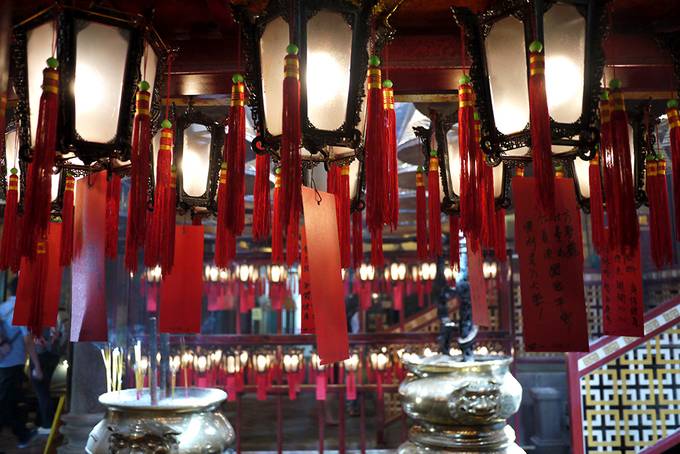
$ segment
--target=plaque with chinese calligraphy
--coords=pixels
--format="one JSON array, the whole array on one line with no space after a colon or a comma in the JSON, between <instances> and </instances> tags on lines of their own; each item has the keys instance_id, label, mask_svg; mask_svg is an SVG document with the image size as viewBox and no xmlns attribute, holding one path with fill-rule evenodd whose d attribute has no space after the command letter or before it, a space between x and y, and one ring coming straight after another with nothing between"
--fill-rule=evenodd
<instances>
[{"instance_id":1,"label":"plaque with chinese calligraphy","mask_svg":"<svg viewBox=\"0 0 680 454\"><path fill-rule=\"evenodd\" d=\"M525 346L527 351L546 351L553 352L588 351L588 334L583 277L583 260L580 217L576 203L573 181L564 177L556 179L555 195L556 207L554 214L546 212L537 201L539 197L537 186L533 178L515 177L512 183L513 198L515 202L516 230L515 235L520 264L520 279Z\"/></svg>"},{"instance_id":2,"label":"plaque with chinese calligraphy","mask_svg":"<svg viewBox=\"0 0 680 454\"><path fill-rule=\"evenodd\" d=\"M308 253L305 229L303 227L301 231L302 244L301 257L300 293L301 297L301 330L302 334L314 334L315 332L313 308L312 307L311 285L309 277L309 268Z\"/></svg>"},{"instance_id":3,"label":"plaque with chinese calligraphy","mask_svg":"<svg viewBox=\"0 0 680 454\"><path fill-rule=\"evenodd\" d=\"M608 335L623 336L634 336L638 337L644 335L642 288L642 279L640 261L640 252L639 247L629 255L614 250L605 252L601 258L602 286L603 312L603 332Z\"/></svg>"}]
</instances>

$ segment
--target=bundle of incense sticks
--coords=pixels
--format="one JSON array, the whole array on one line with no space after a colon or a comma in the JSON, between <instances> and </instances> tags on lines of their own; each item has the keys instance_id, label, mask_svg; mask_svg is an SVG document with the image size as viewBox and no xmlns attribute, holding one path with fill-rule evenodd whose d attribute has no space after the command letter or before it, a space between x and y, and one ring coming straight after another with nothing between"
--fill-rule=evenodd
<instances>
[{"instance_id":1,"label":"bundle of incense sticks","mask_svg":"<svg viewBox=\"0 0 680 454\"><path fill-rule=\"evenodd\" d=\"M181 363L179 355L177 355L171 358L169 366L170 370L171 390L171 397L174 397L175 393L177 373L180 368Z\"/></svg>"},{"instance_id":2,"label":"bundle of incense sticks","mask_svg":"<svg viewBox=\"0 0 680 454\"><path fill-rule=\"evenodd\" d=\"M108 345L101 349L100 350L105 367L107 388L107 392L118 391L122 390L122 379L124 366L123 357L120 349L116 347L112 349Z\"/></svg>"}]
</instances>

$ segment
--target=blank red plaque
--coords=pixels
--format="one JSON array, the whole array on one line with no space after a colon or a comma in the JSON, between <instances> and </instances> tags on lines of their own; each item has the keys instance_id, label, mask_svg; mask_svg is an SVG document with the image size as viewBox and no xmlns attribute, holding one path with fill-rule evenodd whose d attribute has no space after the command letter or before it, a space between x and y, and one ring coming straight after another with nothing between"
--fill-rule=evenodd
<instances>
[{"instance_id":1,"label":"blank red plaque","mask_svg":"<svg viewBox=\"0 0 680 454\"><path fill-rule=\"evenodd\" d=\"M76 181L75 223L74 228L74 253L71 267L72 278L71 341L103 342L108 340L107 325L105 255L107 171L101 171Z\"/></svg>"},{"instance_id":2,"label":"blank red plaque","mask_svg":"<svg viewBox=\"0 0 680 454\"><path fill-rule=\"evenodd\" d=\"M349 357L349 350L344 298L344 288L342 278L335 201L334 195L324 192L318 192L313 189L302 187L302 194L304 217L304 230L309 273L307 278L309 279L314 316L318 353L322 364L328 364L344 360Z\"/></svg>"},{"instance_id":3,"label":"blank red plaque","mask_svg":"<svg viewBox=\"0 0 680 454\"><path fill-rule=\"evenodd\" d=\"M172 272L163 278L161 285L160 312L159 331L165 333L200 333L203 286L203 278L204 231L203 226L185 225L178 225L176 229L174 262Z\"/></svg>"},{"instance_id":4,"label":"blank red plaque","mask_svg":"<svg viewBox=\"0 0 680 454\"><path fill-rule=\"evenodd\" d=\"M481 248L474 252L468 250L468 272L470 288L470 294L472 305L472 310L473 324L480 326L487 327L491 326L487 300L487 291L485 279L483 273L483 257Z\"/></svg>"},{"instance_id":5,"label":"blank red plaque","mask_svg":"<svg viewBox=\"0 0 680 454\"><path fill-rule=\"evenodd\" d=\"M555 212L551 214L542 209L536 184L532 177L514 177L512 183L513 199L515 203L515 235L520 264L520 277L524 340L527 351L544 351L555 352L588 351L588 332L583 277L583 258L580 217L576 203L573 179L561 178L555 179Z\"/></svg>"}]
</instances>

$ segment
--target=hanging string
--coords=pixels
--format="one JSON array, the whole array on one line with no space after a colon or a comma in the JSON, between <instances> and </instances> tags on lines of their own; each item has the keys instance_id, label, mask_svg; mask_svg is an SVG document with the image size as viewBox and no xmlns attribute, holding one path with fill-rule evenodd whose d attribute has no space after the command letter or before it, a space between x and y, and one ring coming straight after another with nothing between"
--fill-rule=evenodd
<instances>
[{"instance_id":1,"label":"hanging string","mask_svg":"<svg viewBox=\"0 0 680 454\"><path fill-rule=\"evenodd\" d=\"M463 26L461 26L460 29L460 59L461 69L463 73L464 75L465 73L466 68L465 45L465 35Z\"/></svg>"},{"instance_id":2,"label":"hanging string","mask_svg":"<svg viewBox=\"0 0 680 454\"><path fill-rule=\"evenodd\" d=\"M169 52L167 63L166 99L165 112L165 119L169 119L170 101L170 97L172 74L172 65L175 55L173 51Z\"/></svg>"},{"instance_id":3,"label":"hanging string","mask_svg":"<svg viewBox=\"0 0 680 454\"><path fill-rule=\"evenodd\" d=\"M55 57L56 53L57 41L56 35L57 37L57 26L56 19L53 21L52 38L51 48L52 52L50 56Z\"/></svg>"},{"instance_id":4,"label":"hanging string","mask_svg":"<svg viewBox=\"0 0 680 454\"><path fill-rule=\"evenodd\" d=\"M241 73L242 68L241 45L241 35L242 31L241 29L241 25L240 22L237 26L237 39L236 43L237 59L237 73Z\"/></svg>"}]
</instances>

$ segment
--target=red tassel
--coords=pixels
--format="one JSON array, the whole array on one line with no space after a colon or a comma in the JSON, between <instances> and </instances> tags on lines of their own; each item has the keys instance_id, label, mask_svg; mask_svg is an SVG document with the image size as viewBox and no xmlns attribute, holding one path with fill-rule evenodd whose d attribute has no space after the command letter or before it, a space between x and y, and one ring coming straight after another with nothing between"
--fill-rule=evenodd
<instances>
[{"instance_id":1,"label":"red tassel","mask_svg":"<svg viewBox=\"0 0 680 454\"><path fill-rule=\"evenodd\" d=\"M416 175L416 229L417 251L417 256L420 261L426 261L428 258L428 241L427 218L426 197L425 193L424 174L422 167L418 167Z\"/></svg>"},{"instance_id":2,"label":"red tassel","mask_svg":"<svg viewBox=\"0 0 680 454\"><path fill-rule=\"evenodd\" d=\"M650 229L650 246L652 258L656 267L661 268L672 263L672 236L670 226L670 216L668 204L668 196L666 182L666 165L665 160L661 159L657 160L655 156L649 155L646 161L646 191L648 196L648 200L650 215L649 225Z\"/></svg>"},{"instance_id":3,"label":"red tassel","mask_svg":"<svg viewBox=\"0 0 680 454\"><path fill-rule=\"evenodd\" d=\"M47 60L48 68L43 69L43 89L40 101L36 139L33 150L33 160L29 165L24 204L20 242L20 255L35 259L36 251L36 244L46 237L51 213L51 181L55 158L59 94L59 77L57 59L51 58Z\"/></svg>"},{"instance_id":4,"label":"red tassel","mask_svg":"<svg viewBox=\"0 0 680 454\"><path fill-rule=\"evenodd\" d=\"M475 117L475 135L477 147L476 164L480 181L479 186L482 192L481 197L482 208L481 206L482 224L481 241L482 245L488 248L494 248L496 240L496 216L494 191L493 168L485 163L484 155L481 149L481 123L477 115Z\"/></svg>"},{"instance_id":5,"label":"red tassel","mask_svg":"<svg viewBox=\"0 0 680 454\"><path fill-rule=\"evenodd\" d=\"M150 173L150 156L151 130L149 108L150 102L149 83L143 80L139 85L139 89L136 96L136 111L134 119L131 152L131 181L128 202L128 213L126 237L125 266L129 272L136 272L138 264L138 250L144 246L146 232L147 210L147 192Z\"/></svg>"},{"instance_id":6,"label":"red tassel","mask_svg":"<svg viewBox=\"0 0 680 454\"><path fill-rule=\"evenodd\" d=\"M270 181L270 159L269 155L265 154L256 156L256 172L254 190L254 202L252 228L253 239L256 241L264 240L269 234L271 229L271 222Z\"/></svg>"},{"instance_id":7,"label":"red tassel","mask_svg":"<svg viewBox=\"0 0 680 454\"><path fill-rule=\"evenodd\" d=\"M544 207L552 212L555 206L554 195L555 188L552 160L552 146L550 120L546 95L545 77L544 73L545 69L543 46L539 41L533 41L530 46L530 67L529 88L531 145L534 175L538 186L540 200Z\"/></svg>"},{"instance_id":8,"label":"red tassel","mask_svg":"<svg viewBox=\"0 0 680 454\"><path fill-rule=\"evenodd\" d=\"M283 263L284 259L283 248L283 227L280 210L281 187L281 181L280 168L275 168L275 183L273 199L273 213L272 236L272 263L279 264Z\"/></svg>"},{"instance_id":9,"label":"red tassel","mask_svg":"<svg viewBox=\"0 0 680 454\"><path fill-rule=\"evenodd\" d=\"M67 175L65 181L65 186L62 204L62 222L61 235L60 258L60 266L65 267L70 266L73 255L74 218L74 200L75 178L71 175Z\"/></svg>"},{"instance_id":10,"label":"red tassel","mask_svg":"<svg viewBox=\"0 0 680 454\"><path fill-rule=\"evenodd\" d=\"M680 242L680 171L677 170L680 169L680 115L678 109L678 100L669 100L667 103L667 113L670 131L669 133L670 137L671 158L672 168L673 169L672 176L673 194L675 221L676 230L675 235L676 239Z\"/></svg>"},{"instance_id":11,"label":"red tassel","mask_svg":"<svg viewBox=\"0 0 680 454\"><path fill-rule=\"evenodd\" d=\"M221 166L219 183L218 188L218 207L215 246L215 265L219 268L225 268L229 266L235 255L235 239L234 235L228 227L228 219L229 215L228 208L229 199L227 181L227 163L223 162Z\"/></svg>"},{"instance_id":12,"label":"red tassel","mask_svg":"<svg viewBox=\"0 0 680 454\"><path fill-rule=\"evenodd\" d=\"M160 145L157 161L154 210L151 214L145 250L145 266L150 268L160 266L164 275L170 274L173 265L174 257L172 244L175 237L170 235L174 232L175 216L175 206L173 194L175 190L172 186L172 173L173 131L171 122L167 119L162 122Z\"/></svg>"},{"instance_id":13,"label":"red tassel","mask_svg":"<svg viewBox=\"0 0 680 454\"><path fill-rule=\"evenodd\" d=\"M119 213L120 208L121 188L121 178L118 173L111 174L107 184L106 213L106 237L105 254L107 258L114 260L117 258L118 250Z\"/></svg>"},{"instance_id":14,"label":"red tassel","mask_svg":"<svg viewBox=\"0 0 680 454\"><path fill-rule=\"evenodd\" d=\"M504 263L507 259L506 238L505 216L506 214L505 209L500 209L496 211L495 230L494 253L497 260Z\"/></svg>"},{"instance_id":15,"label":"red tassel","mask_svg":"<svg viewBox=\"0 0 680 454\"><path fill-rule=\"evenodd\" d=\"M460 79L458 120L459 128L459 146L461 161L460 206L460 226L465 235L469 240L471 249L475 251L478 246L482 228L481 220L481 190L478 186L480 178L479 171L477 167L477 156L479 149L476 139L474 103L472 87L468 76L464 76Z\"/></svg>"},{"instance_id":16,"label":"red tassel","mask_svg":"<svg viewBox=\"0 0 680 454\"><path fill-rule=\"evenodd\" d=\"M27 276L22 276L22 278L27 278L32 284L33 288L31 295L33 299L30 317L27 327L33 335L38 336L42 333L42 322L43 316L42 311L45 304L47 287L48 255L48 245L47 238L45 235L37 244L35 248L35 259L27 259Z\"/></svg>"},{"instance_id":17,"label":"red tassel","mask_svg":"<svg viewBox=\"0 0 680 454\"><path fill-rule=\"evenodd\" d=\"M349 176L349 164L342 166L330 166L328 174L327 186L328 191L334 194L336 199L336 209L338 228L338 234L340 249L341 264L342 268L349 268L351 264L350 231L350 199Z\"/></svg>"},{"instance_id":18,"label":"red tassel","mask_svg":"<svg viewBox=\"0 0 680 454\"><path fill-rule=\"evenodd\" d=\"M611 148L604 149L605 183L605 193L607 197L607 208L610 246L624 252L634 251L638 247L639 235L639 226L635 203L635 195L628 130L628 124L623 95L620 89L620 82L615 79L609 83L612 90L610 96L611 115L610 126Z\"/></svg>"},{"instance_id":19,"label":"red tassel","mask_svg":"<svg viewBox=\"0 0 680 454\"><path fill-rule=\"evenodd\" d=\"M229 116L227 120L228 132L223 151L223 159L227 164L227 168L230 187L227 193L227 212L226 225L233 235L238 236L243 232L245 221L245 210L244 206L245 186L245 90L243 78L239 73L232 77L232 86Z\"/></svg>"},{"instance_id":20,"label":"red tassel","mask_svg":"<svg viewBox=\"0 0 680 454\"><path fill-rule=\"evenodd\" d=\"M378 260L383 246L377 247L378 237L382 242L382 230L389 208L387 179L389 178L385 150L385 138L383 93L381 82L380 59L376 56L370 56L369 63L367 87L368 88L365 145L366 187L366 223L372 238L372 259Z\"/></svg>"},{"instance_id":21,"label":"red tassel","mask_svg":"<svg viewBox=\"0 0 680 454\"><path fill-rule=\"evenodd\" d=\"M601 256L604 252L603 248L604 242L604 204L602 192L602 185L598 155L597 155L590 161L589 170L590 202L590 211L592 236L592 240L595 251Z\"/></svg>"},{"instance_id":22,"label":"red tassel","mask_svg":"<svg viewBox=\"0 0 680 454\"><path fill-rule=\"evenodd\" d=\"M397 229L399 216L399 199L398 166L396 136L396 118L393 85L392 80L386 79L383 83L384 128L386 141L385 148L386 153L388 178L387 195L386 200L388 201L387 210L386 221L390 226L393 231Z\"/></svg>"},{"instance_id":23,"label":"red tassel","mask_svg":"<svg viewBox=\"0 0 680 454\"><path fill-rule=\"evenodd\" d=\"M449 215L449 260L450 266L459 269L459 253L460 255L459 246L459 215Z\"/></svg>"},{"instance_id":24,"label":"red tassel","mask_svg":"<svg viewBox=\"0 0 680 454\"><path fill-rule=\"evenodd\" d=\"M292 266L296 262L298 262L300 257L299 242L299 222L298 218L294 218L296 219L291 219L289 224L288 224L286 236L286 262L288 266Z\"/></svg>"},{"instance_id":25,"label":"red tassel","mask_svg":"<svg viewBox=\"0 0 680 454\"><path fill-rule=\"evenodd\" d=\"M357 209L352 214L352 240L353 244L352 249L353 261L353 266L356 270L360 267L363 261L363 234L362 215L362 211Z\"/></svg>"},{"instance_id":26,"label":"red tassel","mask_svg":"<svg viewBox=\"0 0 680 454\"><path fill-rule=\"evenodd\" d=\"M283 131L281 142L281 181L280 208L279 212L281 227L297 230L301 211L301 195L300 191L302 180L301 159L300 155L301 141L300 94L298 47L293 44L289 44L285 60L283 90L283 115L282 119ZM288 254L287 260L290 264L292 259L296 254L291 254L293 246L287 246ZM288 235L289 238L297 239L296 235ZM294 245L297 247L297 240Z\"/></svg>"},{"instance_id":27,"label":"red tassel","mask_svg":"<svg viewBox=\"0 0 680 454\"><path fill-rule=\"evenodd\" d=\"M435 259L442 255L442 240L441 217L441 206L439 182L439 165L436 151L430 151L428 182L428 204L429 224L430 246L429 251L431 259Z\"/></svg>"},{"instance_id":28,"label":"red tassel","mask_svg":"<svg viewBox=\"0 0 680 454\"><path fill-rule=\"evenodd\" d=\"M373 232L371 236L371 264L376 268L382 268L385 262L384 259L383 245L382 228Z\"/></svg>"},{"instance_id":29,"label":"red tassel","mask_svg":"<svg viewBox=\"0 0 680 454\"><path fill-rule=\"evenodd\" d=\"M6 195L2 236L0 247L0 269L5 270L12 268L15 272L18 268L19 260L19 256L17 248L18 244L18 193L19 181L17 169L13 168L9 177L8 187Z\"/></svg>"},{"instance_id":30,"label":"red tassel","mask_svg":"<svg viewBox=\"0 0 680 454\"><path fill-rule=\"evenodd\" d=\"M176 218L176 214L175 210L169 210L168 215L170 219L168 219L169 233L169 237L167 243L168 256L174 261L175 247ZM177 173L174 163L171 167L170 192L169 199L169 206L173 207L177 207L177 188L176 184L177 178Z\"/></svg>"}]
</instances>

